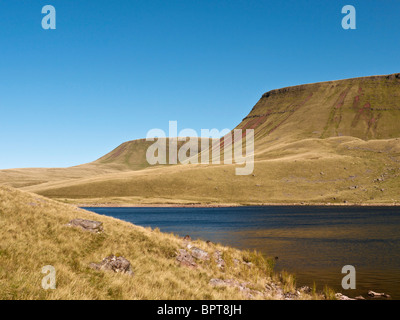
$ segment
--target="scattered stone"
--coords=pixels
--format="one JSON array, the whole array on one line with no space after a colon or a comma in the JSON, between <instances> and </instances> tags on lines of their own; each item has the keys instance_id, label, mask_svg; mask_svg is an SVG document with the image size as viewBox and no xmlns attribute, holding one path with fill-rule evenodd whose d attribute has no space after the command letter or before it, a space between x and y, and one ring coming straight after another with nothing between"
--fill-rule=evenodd
<instances>
[{"instance_id":1,"label":"scattered stone","mask_svg":"<svg viewBox=\"0 0 400 320\"><path fill-rule=\"evenodd\" d=\"M268 284L265 285L265 286L267 290L272 291L273 289L273 287Z\"/></svg>"},{"instance_id":2,"label":"scattered stone","mask_svg":"<svg viewBox=\"0 0 400 320\"><path fill-rule=\"evenodd\" d=\"M350 297L344 295L340 293L336 293L335 296L337 300L356 300L352 298L348 298Z\"/></svg>"},{"instance_id":3,"label":"scattered stone","mask_svg":"<svg viewBox=\"0 0 400 320\"><path fill-rule=\"evenodd\" d=\"M180 249L177 255L176 260L181 264L179 265L184 266L192 268L196 268L197 266L192 255L185 250L184 249Z\"/></svg>"},{"instance_id":4,"label":"scattered stone","mask_svg":"<svg viewBox=\"0 0 400 320\"><path fill-rule=\"evenodd\" d=\"M297 291L296 293L292 293L288 292L289 293L286 293L283 295L285 300L294 300L299 297L298 296Z\"/></svg>"},{"instance_id":5,"label":"scattered stone","mask_svg":"<svg viewBox=\"0 0 400 320\"><path fill-rule=\"evenodd\" d=\"M218 268L223 269L224 269L226 264L225 265L225 261L222 258L222 252L221 252L218 250L214 252L213 256L216 264Z\"/></svg>"},{"instance_id":6,"label":"scattered stone","mask_svg":"<svg viewBox=\"0 0 400 320\"><path fill-rule=\"evenodd\" d=\"M202 261L208 260L210 259L209 254L207 252L196 247L194 247L191 249L192 255L193 257L199 260L204 260Z\"/></svg>"},{"instance_id":7,"label":"scattered stone","mask_svg":"<svg viewBox=\"0 0 400 320\"><path fill-rule=\"evenodd\" d=\"M82 230L97 233L99 233L103 231L103 223L101 222L88 220L80 219L73 219L66 225L69 226L76 227L80 227Z\"/></svg>"},{"instance_id":8,"label":"scattered stone","mask_svg":"<svg viewBox=\"0 0 400 320\"><path fill-rule=\"evenodd\" d=\"M211 279L210 281L210 285L214 287L231 287L236 288L245 295L245 297L249 299L253 299L257 296L261 296L263 297L265 296L263 292L255 290L253 290L247 287L250 283L241 283L235 280L230 279L226 280L218 279Z\"/></svg>"},{"instance_id":9,"label":"scattered stone","mask_svg":"<svg viewBox=\"0 0 400 320\"><path fill-rule=\"evenodd\" d=\"M325 175L325 173L324 172L320 172L320 175Z\"/></svg>"},{"instance_id":10,"label":"scattered stone","mask_svg":"<svg viewBox=\"0 0 400 320\"><path fill-rule=\"evenodd\" d=\"M274 283L270 283L265 285L266 289L265 295L276 300L284 300L285 298L285 294L282 288ZM290 299L289 296L288 298Z\"/></svg>"},{"instance_id":11,"label":"scattered stone","mask_svg":"<svg viewBox=\"0 0 400 320\"><path fill-rule=\"evenodd\" d=\"M309 294L313 291L312 290L309 286L304 286L300 287L299 291L304 293Z\"/></svg>"},{"instance_id":12,"label":"scattered stone","mask_svg":"<svg viewBox=\"0 0 400 320\"><path fill-rule=\"evenodd\" d=\"M382 297L386 298L390 298L391 296L387 294L383 293L378 293L371 290L367 292L369 293L367 294L371 297L376 298Z\"/></svg>"},{"instance_id":13,"label":"scattered stone","mask_svg":"<svg viewBox=\"0 0 400 320\"><path fill-rule=\"evenodd\" d=\"M118 257L114 255L110 255L109 257L104 258L101 263L95 264L97 263L92 263L91 262L90 267L96 270L111 271L115 272L116 273L121 273L130 275L134 275L133 271L131 270L131 266L130 261L125 258L121 256Z\"/></svg>"}]
</instances>

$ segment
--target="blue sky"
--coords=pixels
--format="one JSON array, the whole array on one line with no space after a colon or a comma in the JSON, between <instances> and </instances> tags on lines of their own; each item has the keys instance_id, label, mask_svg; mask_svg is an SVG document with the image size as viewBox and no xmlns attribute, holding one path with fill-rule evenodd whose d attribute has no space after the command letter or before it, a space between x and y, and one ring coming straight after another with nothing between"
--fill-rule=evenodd
<instances>
[{"instance_id":1,"label":"blue sky","mask_svg":"<svg viewBox=\"0 0 400 320\"><path fill-rule=\"evenodd\" d=\"M233 129L248 113L264 92L277 88L305 83L381 74L400 72L400 0L372 0L354 1L328 0L322 1L278 0L274 1L232 0L140 0L84 0L1 0L0 6L0 169L26 167L62 167L80 164L94 160L126 141L145 137L149 130L155 128L168 129L168 120L178 120L178 129L192 128L199 132L201 128ZM357 11L357 30L345 30L341 28L342 7L349 4L354 5ZM42 7L49 4L56 8L57 30L45 30L41 28Z\"/></svg>"}]
</instances>

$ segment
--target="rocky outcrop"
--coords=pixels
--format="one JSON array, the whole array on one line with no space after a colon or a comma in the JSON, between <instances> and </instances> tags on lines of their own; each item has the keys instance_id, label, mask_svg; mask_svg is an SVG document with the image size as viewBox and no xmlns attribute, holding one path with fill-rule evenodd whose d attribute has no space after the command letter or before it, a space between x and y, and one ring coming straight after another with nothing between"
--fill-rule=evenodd
<instances>
[{"instance_id":1,"label":"rocky outcrop","mask_svg":"<svg viewBox=\"0 0 400 320\"><path fill-rule=\"evenodd\" d=\"M95 264L97 263L91 263L90 266L92 269L106 271L111 271L117 273L121 273L130 275L134 275L133 271L131 269L131 265L130 261L125 258L120 256L118 257L114 255L110 255L102 260L102 262Z\"/></svg>"},{"instance_id":2,"label":"rocky outcrop","mask_svg":"<svg viewBox=\"0 0 400 320\"><path fill-rule=\"evenodd\" d=\"M335 296L337 300L347 301L348 300L357 300L355 299L354 299L340 293L336 293Z\"/></svg>"},{"instance_id":3,"label":"rocky outcrop","mask_svg":"<svg viewBox=\"0 0 400 320\"><path fill-rule=\"evenodd\" d=\"M380 297L386 298L390 298L391 296L385 293L378 293L371 290L368 292L368 296L372 297L373 298L382 298Z\"/></svg>"},{"instance_id":4,"label":"rocky outcrop","mask_svg":"<svg viewBox=\"0 0 400 320\"><path fill-rule=\"evenodd\" d=\"M213 255L214 260L218 268L223 269L224 269L226 265L224 260L222 258L222 252L221 252L218 250L216 250Z\"/></svg>"},{"instance_id":5,"label":"rocky outcrop","mask_svg":"<svg viewBox=\"0 0 400 320\"><path fill-rule=\"evenodd\" d=\"M210 261L211 258L208 252L192 245L187 239L184 239L186 249L180 249L177 255L176 259L180 265L195 268L197 267L196 260L205 261ZM212 255L213 260L219 269L225 269L226 264L222 257L222 251L216 250ZM213 244L209 241L208 245L210 246Z\"/></svg>"},{"instance_id":6,"label":"rocky outcrop","mask_svg":"<svg viewBox=\"0 0 400 320\"><path fill-rule=\"evenodd\" d=\"M199 260L207 261L211 259L210 258L209 254L205 251L196 247L192 247L191 252L192 256L196 259Z\"/></svg>"},{"instance_id":7,"label":"rocky outcrop","mask_svg":"<svg viewBox=\"0 0 400 320\"><path fill-rule=\"evenodd\" d=\"M72 219L67 225L67 226L74 227L78 227L85 231L87 231L95 233L99 233L103 231L103 223L98 221L87 220L83 219Z\"/></svg>"},{"instance_id":8,"label":"rocky outcrop","mask_svg":"<svg viewBox=\"0 0 400 320\"><path fill-rule=\"evenodd\" d=\"M197 264L196 264L193 256L188 252L184 249L180 249L178 253L177 254L176 261L182 266L184 266L192 268L196 268L197 266Z\"/></svg>"}]
</instances>

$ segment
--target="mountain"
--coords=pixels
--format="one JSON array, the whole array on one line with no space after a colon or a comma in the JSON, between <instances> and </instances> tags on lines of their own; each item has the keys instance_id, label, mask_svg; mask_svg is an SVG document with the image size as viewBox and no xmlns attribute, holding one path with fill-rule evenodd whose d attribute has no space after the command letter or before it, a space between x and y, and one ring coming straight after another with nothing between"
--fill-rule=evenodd
<instances>
[{"instance_id":1,"label":"mountain","mask_svg":"<svg viewBox=\"0 0 400 320\"><path fill-rule=\"evenodd\" d=\"M255 129L255 165L253 174L246 176L235 176L236 164L204 165L199 164L183 165L148 166L144 156L151 142L139 140L124 143L107 155L92 163L72 168L62 169L33 169L7 170L0 172L0 183L18 187L50 197L76 203L95 204L227 204L240 205L282 203L381 204L395 204L400 201L400 167L400 74L393 74L301 85L266 92L249 113L236 128L241 129Z\"/></svg>"},{"instance_id":2,"label":"mountain","mask_svg":"<svg viewBox=\"0 0 400 320\"><path fill-rule=\"evenodd\" d=\"M38 185L42 185L51 182L73 180L105 175L112 173L129 172L144 169L150 166L146 159L146 150L155 142L147 141L144 138L123 143L113 150L100 158L90 163L66 168L25 168L0 170L0 185L6 185L17 188L21 188ZM177 141L177 147L179 148L186 142L184 141ZM166 141L166 149L168 153L169 147L168 138ZM202 140L199 138L199 145Z\"/></svg>"},{"instance_id":3,"label":"mountain","mask_svg":"<svg viewBox=\"0 0 400 320\"><path fill-rule=\"evenodd\" d=\"M342 136L351 136L366 140L395 138L400 136L399 117L400 113L400 73L386 76L377 76L302 85L274 90L265 93L248 115L237 128L251 128L256 130L256 139L260 140L275 133L280 136L291 136L295 139L312 138L324 138Z\"/></svg>"}]
</instances>

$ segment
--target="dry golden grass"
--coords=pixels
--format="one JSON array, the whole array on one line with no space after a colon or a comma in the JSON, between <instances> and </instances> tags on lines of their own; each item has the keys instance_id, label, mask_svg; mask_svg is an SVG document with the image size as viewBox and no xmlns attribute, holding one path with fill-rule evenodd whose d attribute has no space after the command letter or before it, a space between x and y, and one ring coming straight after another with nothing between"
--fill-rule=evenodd
<instances>
[{"instance_id":1,"label":"dry golden grass","mask_svg":"<svg viewBox=\"0 0 400 320\"><path fill-rule=\"evenodd\" d=\"M23 188L23 190L37 193L66 202L90 205L103 204L113 205L136 204L173 204L177 205L200 204L258 205L275 203L298 204L302 203L315 204L361 204L400 204L398 189L400 182L399 154L400 140L396 139L366 141L349 137L324 139L309 139L295 142L270 145L256 158L254 174L247 176L235 176L235 165L181 165L150 168L138 171L112 173L80 179L55 181Z\"/></svg>"},{"instance_id":2,"label":"dry golden grass","mask_svg":"<svg viewBox=\"0 0 400 320\"><path fill-rule=\"evenodd\" d=\"M210 278L231 279L251 283L252 289L262 290L265 285L274 281L279 285L279 278L272 271L273 263L258 253L241 251L215 244L207 244L201 241L193 241L194 245L212 254L217 249L221 251L227 264L225 271L220 270L212 259L208 262L199 263L199 267L195 270L176 264L176 252L185 246L183 240L174 235L161 233L158 229L143 228L126 222L85 211L76 207L8 187L0 187L0 299L246 299L245 295L235 288L215 288L209 285ZM91 262L99 262L110 254L121 255L130 260L134 276L94 270L88 267ZM105 231L98 235L65 225L73 218L89 219L103 222ZM56 290L44 290L40 285L44 276L41 272L42 266L51 265L56 268ZM250 268L242 262L235 266L234 259L254 264ZM311 296L301 295L300 299L311 299Z\"/></svg>"},{"instance_id":3,"label":"dry golden grass","mask_svg":"<svg viewBox=\"0 0 400 320\"><path fill-rule=\"evenodd\" d=\"M239 205L280 204L365 204L400 205L400 130L399 121L400 75L371 77L313 84L275 90L264 95L237 128L255 128L255 168L253 176L235 176L235 165L173 165L149 167L144 156L150 142L139 140L125 143L100 159L89 164L65 169L17 169L0 171L0 185L12 186L65 202L93 205L138 204L208 205L221 204ZM226 271L222 271L212 262L200 263L199 268L194 270L178 266L175 261L176 251L184 246L182 240L177 237L85 211L69 205L7 187L0 187L0 299L242 299L247 297L234 288L212 288L208 282L213 278L249 282L252 290L260 290L274 281L287 292L295 291L295 279L288 273L273 274L270 261L257 253L243 252L218 245L209 246L198 240L194 245L210 252L221 250L227 265ZM98 262L112 253L122 255L131 261L135 276L99 272L88 268L89 263ZM74 218L85 218L103 221L106 231L101 234L93 234L66 227L65 223ZM57 270L57 290L46 290L41 289L41 267L52 264ZM241 263L236 267L235 260L254 263L251 269ZM334 298L334 292L327 287L324 294L329 299ZM301 295L305 299L322 297L314 291L311 296Z\"/></svg>"}]
</instances>

